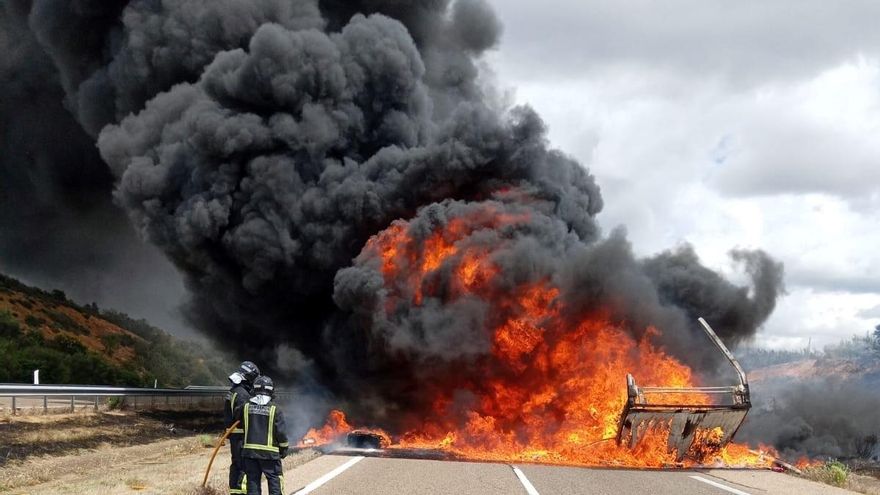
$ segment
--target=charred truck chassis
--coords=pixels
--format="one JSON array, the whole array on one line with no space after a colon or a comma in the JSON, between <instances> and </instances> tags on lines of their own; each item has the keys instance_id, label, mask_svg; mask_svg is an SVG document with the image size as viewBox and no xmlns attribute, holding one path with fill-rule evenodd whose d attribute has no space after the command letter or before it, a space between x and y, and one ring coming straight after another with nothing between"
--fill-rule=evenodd
<instances>
[{"instance_id":1,"label":"charred truck chassis","mask_svg":"<svg viewBox=\"0 0 880 495\"><path fill-rule=\"evenodd\" d=\"M703 318L698 319L712 343L725 355L737 373L739 384L733 386L680 388L660 387L638 387L632 374L627 374L627 401L622 413L618 429L617 441L619 445L627 442L630 448L634 448L645 434L654 429L668 429L667 448L669 452L676 451L676 461L681 462L691 449L699 431L707 432L719 427L722 431L720 437L711 439L716 447L722 447L729 443L742 424L751 406L748 382L744 371L731 353ZM678 404L649 403L648 397L660 395L667 397L673 394L679 394L683 397L700 395L721 398L713 404L699 405L689 405L685 402Z\"/></svg>"}]
</instances>

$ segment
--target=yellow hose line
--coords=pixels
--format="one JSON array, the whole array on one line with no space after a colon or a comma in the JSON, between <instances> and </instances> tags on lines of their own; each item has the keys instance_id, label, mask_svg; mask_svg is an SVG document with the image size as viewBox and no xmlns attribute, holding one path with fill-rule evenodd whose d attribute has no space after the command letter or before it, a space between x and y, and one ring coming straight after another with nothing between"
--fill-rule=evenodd
<instances>
[{"instance_id":1,"label":"yellow hose line","mask_svg":"<svg viewBox=\"0 0 880 495\"><path fill-rule=\"evenodd\" d=\"M214 460L219 450L223 443L237 426L239 425L239 421L235 421L224 433L220 438L212 453L203 481L202 486L205 487L207 482L208 477Z\"/></svg>"}]
</instances>

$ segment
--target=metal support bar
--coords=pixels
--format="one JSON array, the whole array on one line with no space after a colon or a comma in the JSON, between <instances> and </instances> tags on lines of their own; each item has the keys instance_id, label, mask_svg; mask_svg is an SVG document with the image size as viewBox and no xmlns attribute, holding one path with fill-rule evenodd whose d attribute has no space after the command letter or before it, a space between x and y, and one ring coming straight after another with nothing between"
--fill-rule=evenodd
<instances>
[{"instance_id":1,"label":"metal support bar","mask_svg":"<svg viewBox=\"0 0 880 495\"><path fill-rule=\"evenodd\" d=\"M13 396L12 399L12 414L15 415L16 415L16 397Z\"/></svg>"},{"instance_id":2,"label":"metal support bar","mask_svg":"<svg viewBox=\"0 0 880 495\"><path fill-rule=\"evenodd\" d=\"M709 325L704 318L701 317L697 319L700 322L710 339L724 355L734 368L739 378L740 382L743 387L748 387L747 377L740 365L733 355Z\"/></svg>"}]
</instances>

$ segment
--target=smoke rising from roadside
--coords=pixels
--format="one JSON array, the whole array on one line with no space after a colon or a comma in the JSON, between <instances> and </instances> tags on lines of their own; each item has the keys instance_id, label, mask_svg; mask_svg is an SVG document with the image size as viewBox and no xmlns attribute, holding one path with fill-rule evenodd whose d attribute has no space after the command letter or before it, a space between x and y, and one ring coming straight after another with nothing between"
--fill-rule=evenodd
<instances>
[{"instance_id":1,"label":"smoke rising from roadside","mask_svg":"<svg viewBox=\"0 0 880 495\"><path fill-rule=\"evenodd\" d=\"M876 393L876 384L858 379L837 379L827 378L808 382L795 379L776 380L753 387L755 407L741 430L741 438L754 443L763 442L773 444L784 458L796 459L803 455L815 458L867 458L880 456L880 444L876 438L880 433L880 417L876 414L880 407L880 397Z\"/></svg>"},{"instance_id":2,"label":"smoke rising from roadside","mask_svg":"<svg viewBox=\"0 0 880 495\"><path fill-rule=\"evenodd\" d=\"M191 294L187 312L192 323L225 347L269 365L265 368L297 379L319 394L333 394L335 403L351 401L364 418L388 417L388 410L424 407L412 391L435 374L460 372L486 355L485 309L477 299L447 304L441 290L448 281L438 277L436 294L387 321L381 318L382 297L375 258L365 248L371 238L403 219L414 239L426 239L434 228L487 209L524 218L514 227L498 231L486 227L469 233L463 242L488 249L504 273L494 290L502 291L525 281L550 280L560 288L560 298L573 319L602 307L638 335L651 324L663 330L660 342L687 363L711 370L714 358L693 320L705 315L730 343L749 338L768 317L782 288L782 267L762 252L733 251L732 258L744 264L752 287L737 287L702 265L689 247L642 261L634 256L622 229L603 237L594 219L604 205L597 183L582 165L549 145L544 123L530 107L499 108L480 79L479 56L496 45L502 28L484 0L323 2L267 0L219 0L181 2L127 1L17 2L30 28L59 71L64 101L86 131L97 138L98 147L115 180L113 196L142 235L161 249L182 273Z\"/></svg>"}]
</instances>

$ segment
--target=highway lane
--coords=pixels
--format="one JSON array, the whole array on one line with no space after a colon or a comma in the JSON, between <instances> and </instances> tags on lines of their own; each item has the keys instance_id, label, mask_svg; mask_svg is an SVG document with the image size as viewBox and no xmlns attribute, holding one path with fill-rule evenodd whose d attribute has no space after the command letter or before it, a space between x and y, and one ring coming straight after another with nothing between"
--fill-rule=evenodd
<instances>
[{"instance_id":1,"label":"highway lane","mask_svg":"<svg viewBox=\"0 0 880 495\"><path fill-rule=\"evenodd\" d=\"M325 455L285 473L285 493L303 495L356 494L393 495L413 493L421 494L494 495L524 494L533 495L613 494L700 495L844 495L852 492L811 482L787 475L763 470L710 470L690 471L618 470L532 465L517 465L353 456ZM513 467L520 469L522 478L518 477Z\"/></svg>"}]
</instances>

